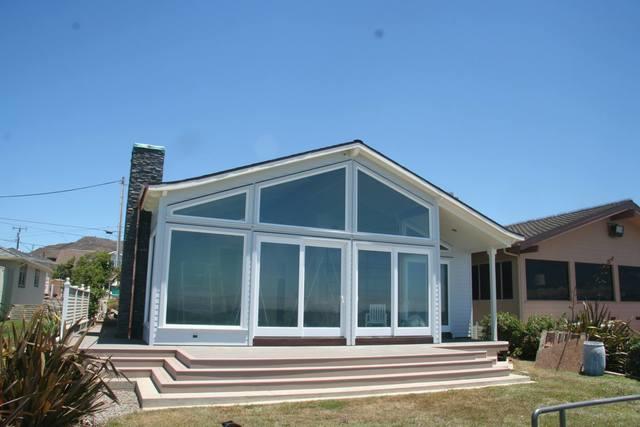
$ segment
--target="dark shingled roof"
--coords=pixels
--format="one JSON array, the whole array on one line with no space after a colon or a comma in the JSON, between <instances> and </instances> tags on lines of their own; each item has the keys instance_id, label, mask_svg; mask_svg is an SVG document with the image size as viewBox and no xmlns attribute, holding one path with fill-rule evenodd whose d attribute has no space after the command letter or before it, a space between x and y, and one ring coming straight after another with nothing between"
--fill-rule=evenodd
<instances>
[{"instance_id":1,"label":"dark shingled roof","mask_svg":"<svg viewBox=\"0 0 640 427\"><path fill-rule=\"evenodd\" d=\"M537 237L541 237L537 241L543 240L554 235L593 220L614 214L620 211L631 209L639 210L638 206L632 200L628 199L615 202L579 210L527 221L506 226L507 229L525 236L527 240Z\"/></svg>"}]
</instances>

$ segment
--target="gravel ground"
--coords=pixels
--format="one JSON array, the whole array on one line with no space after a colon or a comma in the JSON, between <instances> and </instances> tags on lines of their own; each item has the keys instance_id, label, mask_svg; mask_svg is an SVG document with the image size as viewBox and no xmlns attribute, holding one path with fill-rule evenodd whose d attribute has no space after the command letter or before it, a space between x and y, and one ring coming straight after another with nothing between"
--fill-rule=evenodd
<instances>
[{"instance_id":1,"label":"gravel ground","mask_svg":"<svg viewBox=\"0 0 640 427\"><path fill-rule=\"evenodd\" d=\"M109 419L120 416L140 410L136 394L133 390L113 390L119 400L119 404L111 402L109 398L103 397L103 399L108 403L104 410L92 417L85 419L80 425L84 427L104 426Z\"/></svg>"}]
</instances>

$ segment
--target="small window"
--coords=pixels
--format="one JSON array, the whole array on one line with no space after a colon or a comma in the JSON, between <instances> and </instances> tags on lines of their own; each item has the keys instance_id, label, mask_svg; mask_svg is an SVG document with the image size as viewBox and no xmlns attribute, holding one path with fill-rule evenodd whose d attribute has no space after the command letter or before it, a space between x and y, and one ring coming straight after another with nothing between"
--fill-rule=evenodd
<instances>
[{"instance_id":1,"label":"small window","mask_svg":"<svg viewBox=\"0 0 640 427\"><path fill-rule=\"evenodd\" d=\"M599 300L604 301L610 301L614 300L613 293L612 269L610 264L575 263L576 277L576 285L577 299L593 301Z\"/></svg>"},{"instance_id":2,"label":"small window","mask_svg":"<svg viewBox=\"0 0 640 427\"><path fill-rule=\"evenodd\" d=\"M532 300L569 300L569 284L568 263L560 261L526 260L527 299Z\"/></svg>"},{"instance_id":3,"label":"small window","mask_svg":"<svg viewBox=\"0 0 640 427\"><path fill-rule=\"evenodd\" d=\"M34 273L34 281L33 283L34 287L39 287L40 279L40 270L36 269Z\"/></svg>"},{"instance_id":4,"label":"small window","mask_svg":"<svg viewBox=\"0 0 640 427\"><path fill-rule=\"evenodd\" d=\"M429 209L364 172L358 171L358 202L357 222L358 231L362 232L429 238Z\"/></svg>"},{"instance_id":5,"label":"small window","mask_svg":"<svg viewBox=\"0 0 640 427\"><path fill-rule=\"evenodd\" d=\"M345 190L346 176L345 167L335 170L265 187L260 190L260 222L264 223L297 226L338 230L344 230L346 213Z\"/></svg>"},{"instance_id":6,"label":"small window","mask_svg":"<svg viewBox=\"0 0 640 427\"><path fill-rule=\"evenodd\" d=\"M496 299L500 300L507 299L513 299L512 268L511 261L504 261L500 262L496 262ZM489 264L480 264L472 266L472 274L473 300L490 300L490 279Z\"/></svg>"},{"instance_id":7,"label":"small window","mask_svg":"<svg viewBox=\"0 0 640 427\"><path fill-rule=\"evenodd\" d=\"M18 287L23 288L25 287L26 281L27 267L26 265L22 265L19 269L18 280Z\"/></svg>"},{"instance_id":8,"label":"small window","mask_svg":"<svg viewBox=\"0 0 640 427\"><path fill-rule=\"evenodd\" d=\"M640 267L624 266L619 266L620 297L622 301L640 301Z\"/></svg>"},{"instance_id":9,"label":"small window","mask_svg":"<svg viewBox=\"0 0 640 427\"><path fill-rule=\"evenodd\" d=\"M486 300L490 299L490 281L489 264L482 264L479 266L480 286L480 300Z\"/></svg>"},{"instance_id":10,"label":"small window","mask_svg":"<svg viewBox=\"0 0 640 427\"><path fill-rule=\"evenodd\" d=\"M183 208L174 210L173 214L178 215L228 220L245 221L246 199L246 193L242 193L231 196L217 199Z\"/></svg>"}]
</instances>

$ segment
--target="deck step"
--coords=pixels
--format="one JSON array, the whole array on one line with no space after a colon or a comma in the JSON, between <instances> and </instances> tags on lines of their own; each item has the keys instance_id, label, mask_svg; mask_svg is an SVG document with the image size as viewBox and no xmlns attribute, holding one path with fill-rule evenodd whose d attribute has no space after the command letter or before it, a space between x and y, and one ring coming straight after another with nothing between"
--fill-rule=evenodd
<instances>
[{"instance_id":1,"label":"deck step","mask_svg":"<svg viewBox=\"0 0 640 427\"><path fill-rule=\"evenodd\" d=\"M463 388L473 388L528 383L532 381L526 376L510 374L506 376L425 382L341 387L324 388L316 389L311 388L296 390L271 390L267 392L257 391L190 393L160 393L150 378L143 378L137 381L136 392L143 409L148 409L183 406L221 405L268 403L309 400L332 399L388 395L434 392Z\"/></svg>"}]
</instances>

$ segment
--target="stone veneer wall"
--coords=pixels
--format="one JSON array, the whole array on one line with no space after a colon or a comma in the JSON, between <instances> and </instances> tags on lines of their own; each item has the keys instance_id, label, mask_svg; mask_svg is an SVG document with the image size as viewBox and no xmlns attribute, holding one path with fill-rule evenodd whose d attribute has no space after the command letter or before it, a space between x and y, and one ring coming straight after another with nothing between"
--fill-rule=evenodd
<instances>
[{"instance_id":1,"label":"stone veneer wall","mask_svg":"<svg viewBox=\"0 0 640 427\"><path fill-rule=\"evenodd\" d=\"M131 290L135 279L135 286L133 298L133 317L131 339L141 339L144 319L145 294L151 219L151 212L141 211L138 227L136 223L138 219L138 203L140 195L145 185L150 184L156 184L162 182L165 151L163 147L135 144L132 151L127 200L123 245L123 250L121 270L121 281L117 335L124 338L128 337L128 332L132 297ZM134 255L136 270L135 278L133 277ZM135 252L136 236L138 237L138 243L137 252Z\"/></svg>"}]
</instances>

